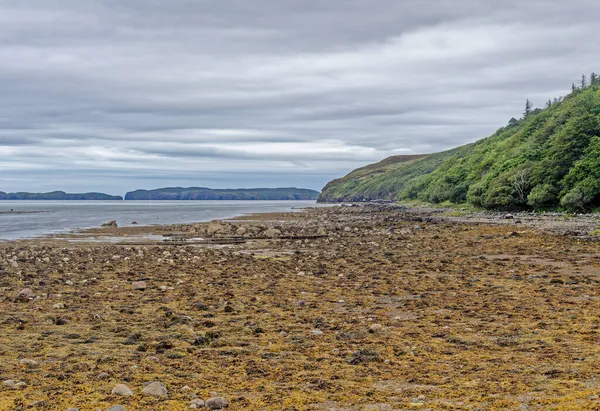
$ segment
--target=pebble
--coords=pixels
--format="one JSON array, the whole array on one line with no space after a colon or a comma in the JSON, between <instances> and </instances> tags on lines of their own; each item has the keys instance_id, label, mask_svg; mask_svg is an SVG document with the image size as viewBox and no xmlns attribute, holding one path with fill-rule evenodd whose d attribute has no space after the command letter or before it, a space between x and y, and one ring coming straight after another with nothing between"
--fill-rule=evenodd
<instances>
[{"instance_id":1,"label":"pebble","mask_svg":"<svg viewBox=\"0 0 600 411\"><path fill-rule=\"evenodd\" d=\"M146 290L147 286L146 282L144 281L137 281L132 283L132 289L135 290L143 291Z\"/></svg>"},{"instance_id":2,"label":"pebble","mask_svg":"<svg viewBox=\"0 0 600 411\"><path fill-rule=\"evenodd\" d=\"M125 407L121 405L114 405L116 406L111 406L111 407L106 410L108 411L127 411Z\"/></svg>"},{"instance_id":3,"label":"pebble","mask_svg":"<svg viewBox=\"0 0 600 411\"><path fill-rule=\"evenodd\" d=\"M61 303L57 303L53 305L53 309L63 309L65 308L65 304Z\"/></svg>"},{"instance_id":4,"label":"pebble","mask_svg":"<svg viewBox=\"0 0 600 411\"><path fill-rule=\"evenodd\" d=\"M191 401L189 407L191 409L195 409L202 408L205 406L205 402L203 400L199 399L195 399Z\"/></svg>"},{"instance_id":5,"label":"pebble","mask_svg":"<svg viewBox=\"0 0 600 411\"><path fill-rule=\"evenodd\" d=\"M25 358L20 360L20 365L29 368L34 368L38 366L39 365L37 361L30 359Z\"/></svg>"},{"instance_id":6,"label":"pebble","mask_svg":"<svg viewBox=\"0 0 600 411\"><path fill-rule=\"evenodd\" d=\"M144 387L143 392L144 395L148 396L152 396L159 397L168 395L168 391L164 384L161 382L152 382Z\"/></svg>"},{"instance_id":7,"label":"pebble","mask_svg":"<svg viewBox=\"0 0 600 411\"><path fill-rule=\"evenodd\" d=\"M104 372L100 373L97 377L97 379L102 380L110 378L110 375L108 373Z\"/></svg>"},{"instance_id":8,"label":"pebble","mask_svg":"<svg viewBox=\"0 0 600 411\"><path fill-rule=\"evenodd\" d=\"M68 281L65 281L65 284L69 286L73 286L74 284L74 282L70 280L66 280Z\"/></svg>"},{"instance_id":9,"label":"pebble","mask_svg":"<svg viewBox=\"0 0 600 411\"><path fill-rule=\"evenodd\" d=\"M208 399L205 403L206 407L210 409L221 409L226 408L230 405L229 404L228 400L222 397L216 397Z\"/></svg>"},{"instance_id":10,"label":"pebble","mask_svg":"<svg viewBox=\"0 0 600 411\"><path fill-rule=\"evenodd\" d=\"M369 326L369 332L372 333L376 333L380 332L383 328L384 327L380 324L373 324Z\"/></svg>"},{"instance_id":11,"label":"pebble","mask_svg":"<svg viewBox=\"0 0 600 411\"><path fill-rule=\"evenodd\" d=\"M133 396L134 394L132 390L127 386L123 384L118 384L112 389L111 393L115 395L122 396Z\"/></svg>"},{"instance_id":12,"label":"pebble","mask_svg":"<svg viewBox=\"0 0 600 411\"><path fill-rule=\"evenodd\" d=\"M14 387L18 389L23 389L27 387L27 384L24 382L20 382L16 383Z\"/></svg>"},{"instance_id":13,"label":"pebble","mask_svg":"<svg viewBox=\"0 0 600 411\"><path fill-rule=\"evenodd\" d=\"M310 331L311 334L316 336L320 336L323 335L323 331L322 331L319 329L314 329Z\"/></svg>"},{"instance_id":14,"label":"pebble","mask_svg":"<svg viewBox=\"0 0 600 411\"><path fill-rule=\"evenodd\" d=\"M78 408L69 408L65 411L80 411L80 409Z\"/></svg>"}]
</instances>

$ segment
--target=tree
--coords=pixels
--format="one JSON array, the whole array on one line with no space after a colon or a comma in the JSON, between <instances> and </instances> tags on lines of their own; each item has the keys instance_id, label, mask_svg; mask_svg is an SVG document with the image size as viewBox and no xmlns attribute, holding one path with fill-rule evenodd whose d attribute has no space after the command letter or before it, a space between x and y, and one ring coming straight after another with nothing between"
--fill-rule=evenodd
<instances>
[{"instance_id":1,"label":"tree","mask_svg":"<svg viewBox=\"0 0 600 411\"><path fill-rule=\"evenodd\" d=\"M574 84L576 83L572 83L572 92L575 92L577 89L576 85Z\"/></svg>"},{"instance_id":2,"label":"tree","mask_svg":"<svg viewBox=\"0 0 600 411\"><path fill-rule=\"evenodd\" d=\"M550 108L551 107L553 103L551 99L549 99L546 103L546 108Z\"/></svg>"},{"instance_id":3,"label":"tree","mask_svg":"<svg viewBox=\"0 0 600 411\"><path fill-rule=\"evenodd\" d=\"M523 204L526 202L528 186L529 186L529 174L528 170L524 169L519 171L516 175L513 181L513 186L518 196L518 201Z\"/></svg>"},{"instance_id":4,"label":"tree","mask_svg":"<svg viewBox=\"0 0 600 411\"><path fill-rule=\"evenodd\" d=\"M583 74L581 78L581 83L580 81L581 87L581 89L585 89L587 86L587 79L585 74Z\"/></svg>"},{"instance_id":5,"label":"tree","mask_svg":"<svg viewBox=\"0 0 600 411\"><path fill-rule=\"evenodd\" d=\"M532 111L533 107L533 103L528 99L527 98L526 102L524 114L524 117L526 117L530 115Z\"/></svg>"},{"instance_id":6,"label":"tree","mask_svg":"<svg viewBox=\"0 0 600 411\"><path fill-rule=\"evenodd\" d=\"M590 76L590 84L591 86L595 86L599 82L599 78L597 74L594 72L592 72Z\"/></svg>"}]
</instances>

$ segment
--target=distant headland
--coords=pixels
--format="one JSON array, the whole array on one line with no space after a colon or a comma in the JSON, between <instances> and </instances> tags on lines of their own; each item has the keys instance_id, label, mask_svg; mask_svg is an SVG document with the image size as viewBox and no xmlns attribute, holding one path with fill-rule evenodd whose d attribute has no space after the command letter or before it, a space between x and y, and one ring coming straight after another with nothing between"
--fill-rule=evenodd
<instances>
[{"instance_id":1,"label":"distant headland","mask_svg":"<svg viewBox=\"0 0 600 411\"><path fill-rule=\"evenodd\" d=\"M259 188L237 189L213 189L201 187L182 188L178 187L171 187L152 190L140 190L129 192L125 195L125 200L315 200L319 197L319 192L314 190L297 188L293 187L289 188Z\"/></svg>"},{"instance_id":2,"label":"distant headland","mask_svg":"<svg viewBox=\"0 0 600 411\"><path fill-rule=\"evenodd\" d=\"M94 192L90 193L68 193L61 191L57 191L45 193L31 193L25 192L9 193L1 192L0 190L0 200L97 200L123 200L123 196L117 196Z\"/></svg>"}]
</instances>

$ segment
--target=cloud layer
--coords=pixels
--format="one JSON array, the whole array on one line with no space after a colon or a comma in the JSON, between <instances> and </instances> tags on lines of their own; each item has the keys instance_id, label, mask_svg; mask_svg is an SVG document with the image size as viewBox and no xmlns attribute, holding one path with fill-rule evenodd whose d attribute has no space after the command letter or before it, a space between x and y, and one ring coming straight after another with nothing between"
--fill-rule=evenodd
<instances>
[{"instance_id":1,"label":"cloud layer","mask_svg":"<svg viewBox=\"0 0 600 411\"><path fill-rule=\"evenodd\" d=\"M596 1L575 0L570 2L465 0L332 0L328 1L304 0L203 0L24 0L0 3L0 191L95 190L118 193L131 189L178 185L233 187L293 185L319 189L328 181L364 164L395 154L433 152L471 142L488 135L522 111L525 97L541 106L548 98L567 93L571 80L597 69L600 45L595 41L600 8Z\"/></svg>"}]
</instances>

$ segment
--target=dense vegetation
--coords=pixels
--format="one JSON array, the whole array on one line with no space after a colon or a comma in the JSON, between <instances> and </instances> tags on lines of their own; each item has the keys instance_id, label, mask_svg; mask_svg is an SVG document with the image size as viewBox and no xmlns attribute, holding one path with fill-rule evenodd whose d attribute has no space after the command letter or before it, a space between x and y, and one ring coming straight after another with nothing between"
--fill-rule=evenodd
<instances>
[{"instance_id":1,"label":"dense vegetation","mask_svg":"<svg viewBox=\"0 0 600 411\"><path fill-rule=\"evenodd\" d=\"M319 192L314 190L293 188L261 188L239 189L219 189L199 188L195 187L189 188L166 188L151 190L139 190L127 193L124 200L315 200L319 197Z\"/></svg>"},{"instance_id":2,"label":"dense vegetation","mask_svg":"<svg viewBox=\"0 0 600 411\"><path fill-rule=\"evenodd\" d=\"M455 203L468 203L490 209L561 209L572 211L588 211L600 206L600 81L594 73L589 80L584 76L579 87L573 85L572 92L567 96L547 102L545 109L534 109L528 99L522 119L511 119L508 124L489 137L468 145L404 162L386 163L370 166L370 173L364 173L364 168L355 171L343 178L331 182L323 190L319 201L362 201L378 199L399 200L420 200L432 203L450 202Z\"/></svg>"},{"instance_id":3,"label":"dense vegetation","mask_svg":"<svg viewBox=\"0 0 600 411\"><path fill-rule=\"evenodd\" d=\"M29 193L25 192L11 193L0 192L0 200L123 200L122 196L114 196L101 193L66 193L62 191L53 191L55 192L43 193Z\"/></svg>"}]
</instances>

